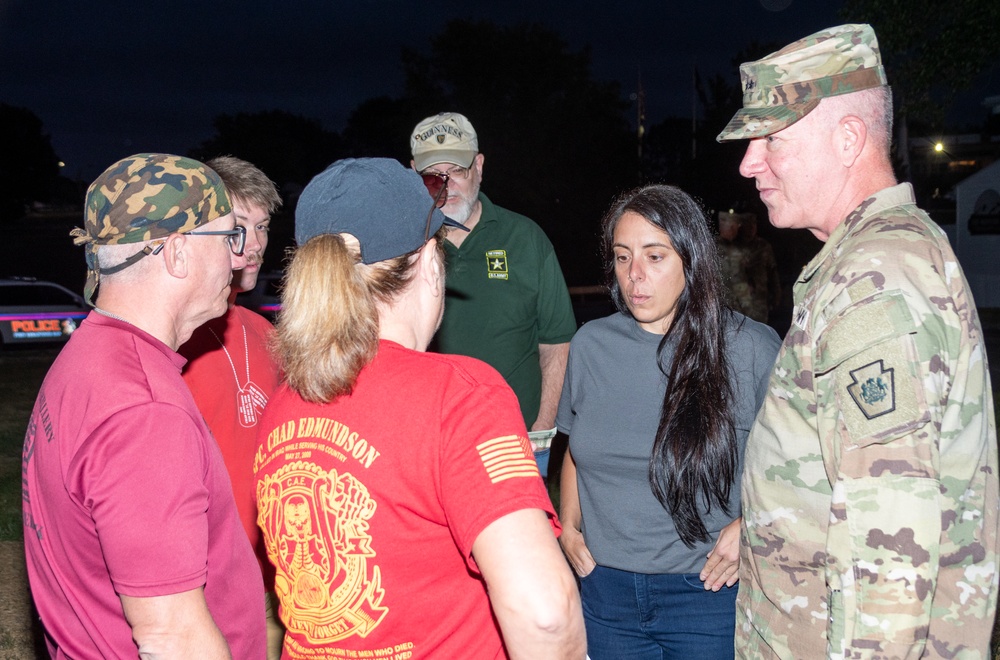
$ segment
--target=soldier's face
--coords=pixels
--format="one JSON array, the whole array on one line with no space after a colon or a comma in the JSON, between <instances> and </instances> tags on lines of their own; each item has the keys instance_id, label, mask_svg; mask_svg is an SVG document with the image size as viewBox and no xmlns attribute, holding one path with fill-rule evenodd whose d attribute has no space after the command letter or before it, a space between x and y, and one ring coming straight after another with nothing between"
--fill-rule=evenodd
<instances>
[{"instance_id":1,"label":"soldier's face","mask_svg":"<svg viewBox=\"0 0 1000 660\"><path fill-rule=\"evenodd\" d=\"M768 208L769 220L776 228L807 228L823 241L827 238L830 230L828 212L838 208L837 199L842 190L837 186L845 171L844 165L836 156L836 126L821 102L819 107L791 126L765 137L750 140L739 171L745 177L754 179L762 201Z\"/></svg>"},{"instance_id":2,"label":"soldier's face","mask_svg":"<svg viewBox=\"0 0 1000 660\"><path fill-rule=\"evenodd\" d=\"M719 236L725 240L731 241L736 239L739 227L737 223L731 220L719 220Z\"/></svg>"},{"instance_id":3,"label":"soldier's face","mask_svg":"<svg viewBox=\"0 0 1000 660\"><path fill-rule=\"evenodd\" d=\"M678 300L686 286L682 260L675 250L668 234L636 213L626 212L618 221L613 233L613 254L616 279L628 309L642 328L655 334L665 334L673 320Z\"/></svg>"}]
</instances>

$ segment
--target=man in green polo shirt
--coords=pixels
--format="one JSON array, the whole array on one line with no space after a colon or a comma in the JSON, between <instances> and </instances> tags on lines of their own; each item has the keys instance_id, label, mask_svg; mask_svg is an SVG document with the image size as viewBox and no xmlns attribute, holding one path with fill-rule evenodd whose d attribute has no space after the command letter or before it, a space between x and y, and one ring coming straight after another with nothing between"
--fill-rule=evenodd
<instances>
[{"instance_id":1,"label":"man in green polo shirt","mask_svg":"<svg viewBox=\"0 0 1000 660\"><path fill-rule=\"evenodd\" d=\"M485 157L479 151L477 134L468 119L459 113L443 113L421 120L411 135L412 168L422 174L434 174L446 178L447 199L442 211L470 231L449 230L445 247L447 255L447 296L443 320L436 337L436 348L444 353L465 355L481 359L498 370L517 395L529 431L554 430L556 409L561 392L569 346L576 325L566 284L550 241L538 225L526 217L496 206L480 191ZM536 454L542 474L546 473L548 454L544 444Z\"/></svg>"}]
</instances>

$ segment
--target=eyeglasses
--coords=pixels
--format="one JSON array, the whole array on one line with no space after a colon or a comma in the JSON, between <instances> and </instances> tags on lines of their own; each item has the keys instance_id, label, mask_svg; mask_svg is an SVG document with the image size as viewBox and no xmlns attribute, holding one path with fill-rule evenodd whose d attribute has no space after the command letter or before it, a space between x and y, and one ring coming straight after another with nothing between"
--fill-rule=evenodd
<instances>
[{"instance_id":1,"label":"eyeglasses","mask_svg":"<svg viewBox=\"0 0 1000 660\"><path fill-rule=\"evenodd\" d=\"M422 179L425 186L432 197L437 201L442 190L446 189L450 177L448 174L430 171L421 174ZM438 207L443 206L446 200L443 196Z\"/></svg>"},{"instance_id":2,"label":"eyeglasses","mask_svg":"<svg viewBox=\"0 0 1000 660\"><path fill-rule=\"evenodd\" d=\"M463 180L468 178L468 177L472 168L455 166L446 171L441 173L452 178Z\"/></svg>"},{"instance_id":3,"label":"eyeglasses","mask_svg":"<svg viewBox=\"0 0 1000 660\"><path fill-rule=\"evenodd\" d=\"M209 235L228 236L229 247L235 256L243 256L246 243L247 232L245 227L241 225L237 225L234 229L230 230L210 231L189 231L186 235Z\"/></svg>"},{"instance_id":4,"label":"eyeglasses","mask_svg":"<svg viewBox=\"0 0 1000 660\"><path fill-rule=\"evenodd\" d=\"M222 231L189 231L185 235L220 235L227 236L230 248L235 256L243 256L246 242L246 227L237 225L234 229ZM161 239L158 241L147 245L141 250L127 258L121 263L115 266L106 268L98 268L99 274L113 274L125 269L146 256L159 254L165 245L166 239Z\"/></svg>"},{"instance_id":5,"label":"eyeglasses","mask_svg":"<svg viewBox=\"0 0 1000 660\"><path fill-rule=\"evenodd\" d=\"M190 231L185 233L185 235L214 236L227 236L229 245L232 252L235 256L243 256L246 243L246 227L239 225L231 230L207 231ZM150 254L158 254L166 243L160 243Z\"/></svg>"},{"instance_id":6,"label":"eyeglasses","mask_svg":"<svg viewBox=\"0 0 1000 660\"><path fill-rule=\"evenodd\" d=\"M426 222L424 244L428 241L430 237L429 233L433 214L435 210L444 206L447 200L447 185L449 178L448 174L440 173L427 173L421 175L425 186L433 197L433 203L428 213Z\"/></svg>"},{"instance_id":7,"label":"eyeglasses","mask_svg":"<svg viewBox=\"0 0 1000 660\"><path fill-rule=\"evenodd\" d=\"M426 177L430 176L445 177L446 179L451 178L458 180L464 180L468 178L472 168L455 166L443 172L427 169L420 173L422 177L425 177L425 185L427 180Z\"/></svg>"}]
</instances>

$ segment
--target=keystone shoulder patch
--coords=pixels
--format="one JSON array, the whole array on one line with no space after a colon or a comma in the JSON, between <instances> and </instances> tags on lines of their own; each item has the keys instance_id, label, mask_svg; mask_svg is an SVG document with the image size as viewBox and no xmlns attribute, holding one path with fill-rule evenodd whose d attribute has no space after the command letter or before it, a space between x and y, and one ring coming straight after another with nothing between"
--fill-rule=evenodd
<instances>
[{"instance_id":1,"label":"keystone shoulder patch","mask_svg":"<svg viewBox=\"0 0 1000 660\"><path fill-rule=\"evenodd\" d=\"M870 420L895 411L894 372L893 368L885 369L882 360L877 360L849 372L854 382L848 385L847 389L852 398L865 417Z\"/></svg>"}]
</instances>

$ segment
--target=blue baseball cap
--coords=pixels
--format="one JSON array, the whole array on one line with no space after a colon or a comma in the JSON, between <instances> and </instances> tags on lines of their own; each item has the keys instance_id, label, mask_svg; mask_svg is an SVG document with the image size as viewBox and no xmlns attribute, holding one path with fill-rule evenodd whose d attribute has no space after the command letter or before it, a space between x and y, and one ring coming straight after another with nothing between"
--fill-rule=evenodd
<instances>
[{"instance_id":1,"label":"blue baseball cap","mask_svg":"<svg viewBox=\"0 0 1000 660\"><path fill-rule=\"evenodd\" d=\"M300 195L295 214L295 240L300 246L318 234L349 233L359 240L362 263L370 264L398 257L419 249L425 242L429 212L430 220L429 236L433 236L443 225L467 230L464 226L448 218L437 208L430 210L434 202L420 176L394 159L384 158L341 159L313 178Z\"/></svg>"}]
</instances>

